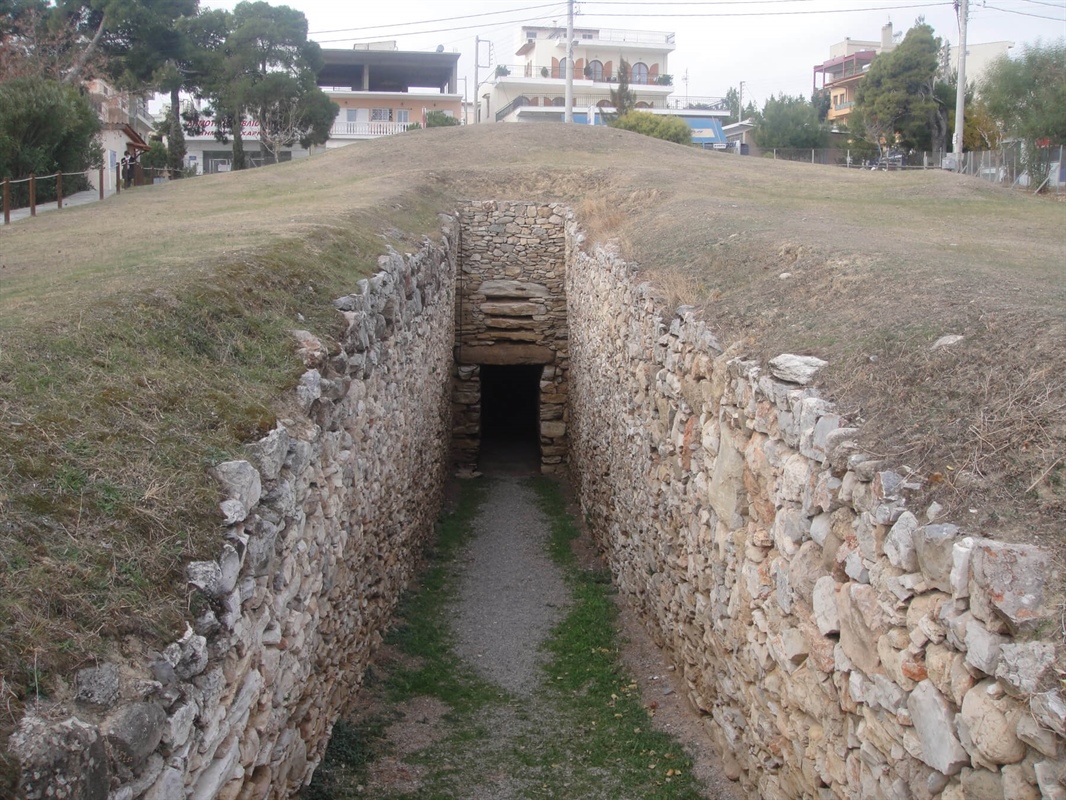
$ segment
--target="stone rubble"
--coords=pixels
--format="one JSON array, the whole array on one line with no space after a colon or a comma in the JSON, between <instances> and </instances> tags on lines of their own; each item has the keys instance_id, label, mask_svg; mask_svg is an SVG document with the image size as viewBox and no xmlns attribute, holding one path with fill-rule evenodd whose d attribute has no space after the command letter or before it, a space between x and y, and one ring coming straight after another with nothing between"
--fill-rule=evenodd
<instances>
[{"instance_id":1,"label":"stone rubble","mask_svg":"<svg viewBox=\"0 0 1066 800\"><path fill-rule=\"evenodd\" d=\"M21 797L99 800L244 800L289 797L308 781L322 756L335 720L346 711L436 519L448 467L449 385L458 232L453 219L443 217L443 241L406 256L391 252L379 260L380 273L359 283L359 291L334 303L348 323L342 341L332 348L306 331L293 331L297 353L307 369L296 391L306 415L282 420L274 431L248 448L249 459L221 463L212 470L221 487L220 519L225 525L216 559L187 564L186 575L203 608L184 636L144 665L105 664L79 672L70 705L25 715L10 745L22 762Z\"/></svg>"},{"instance_id":2,"label":"stone rubble","mask_svg":"<svg viewBox=\"0 0 1066 800\"><path fill-rule=\"evenodd\" d=\"M908 511L907 495L918 484L855 447L856 431L808 386L814 370L792 355L772 360L768 369L721 348L690 308L664 315L649 285L636 282L634 268L609 249L573 251L566 270L571 367L569 450L581 506L625 596L645 617L652 635L684 673L691 703L701 712L735 779L754 797L774 800L846 798L850 799L1066 798L1066 708L1061 685L1066 663L1059 634L1064 577L1038 548L998 543L939 518L942 510Z\"/></svg>"},{"instance_id":3,"label":"stone rubble","mask_svg":"<svg viewBox=\"0 0 1066 800\"><path fill-rule=\"evenodd\" d=\"M25 715L10 742L23 765L22 798L257 800L289 797L311 778L337 718L345 713L436 517L449 458L468 470L477 459L482 364L540 364L542 469L553 472L568 460L585 517L604 550L621 591L680 670L729 775L753 798L1066 800L1066 720L1061 625L1063 578L1038 548L999 543L942 519L942 508L908 509L914 477L860 451L857 430L809 385L821 364L802 356L776 359L768 369L723 347L690 307L663 316L652 287L611 250L588 248L573 216L559 205L473 201L442 221L442 244L381 257L380 271L334 304L348 328L336 346L307 331L291 331L306 370L294 393L302 411L248 448L248 458L217 465L223 533L215 559L190 563L186 573L197 600L187 633L142 664L106 663L78 672L69 704Z\"/></svg>"}]
</instances>

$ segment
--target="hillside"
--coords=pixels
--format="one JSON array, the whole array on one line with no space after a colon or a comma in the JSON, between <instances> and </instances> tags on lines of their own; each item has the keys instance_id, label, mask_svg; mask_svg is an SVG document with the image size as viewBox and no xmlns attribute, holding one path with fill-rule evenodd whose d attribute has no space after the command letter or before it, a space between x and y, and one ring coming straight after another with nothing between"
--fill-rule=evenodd
<instances>
[{"instance_id":1,"label":"hillside","mask_svg":"<svg viewBox=\"0 0 1066 800\"><path fill-rule=\"evenodd\" d=\"M940 171L905 173L864 172L706 153L604 128L518 126L426 130L359 144L299 162L146 188L0 229L0 629L0 688L12 714L37 693L63 692L61 677L100 654L148 647L180 632L188 601L181 570L187 560L212 556L217 548L215 486L205 467L240 452L240 443L271 428L298 373L287 330L297 327L327 332L338 323L330 302L372 271L387 242L401 250L437 229L437 215L458 198L557 200L572 205L595 241L612 241L661 288L665 303L694 305L721 330L720 341L738 355L765 358L782 352L809 353L828 360L818 387L864 430L864 445L923 486L918 503L941 502L956 522L974 533L1047 545L1062 553L1066 505L1066 386L1060 365L1066 327L1066 204L1004 190ZM933 350L934 342L949 333L964 339Z\"/></svg>"}]
</instances>

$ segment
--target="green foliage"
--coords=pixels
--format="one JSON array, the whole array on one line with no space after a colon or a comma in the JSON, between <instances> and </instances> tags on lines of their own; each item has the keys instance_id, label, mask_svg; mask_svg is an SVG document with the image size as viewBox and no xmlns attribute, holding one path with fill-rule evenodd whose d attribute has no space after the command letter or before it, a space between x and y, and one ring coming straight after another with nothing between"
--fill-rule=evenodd
<instances>
[{"instance_id":1,"label":"green foliage","mask_svg":"<svg viewBox=\"0 0 1066 800\"><path fill-rule=\"evenodd\" d=\"M692 136L692 128L678 117L658 115L643 111L631 111L611 121L610 126L681 144L691 144Z\"/></svg>"},{"instance_id":2,"label":"green foliage","mask_svg":"<svg viewBox=\"0 0 1066 800\"><path fill-rule=\"evenodd\" d=\"M456 118L441 111L437 110L432 110L427 113L426 120L426 128L441 127L448 127L460 125L460 121Z\"/></svg>"},{"instance_id":3,"label":"green foliage","mask_svg":"<svg viewBox=\"0 0 1066 800\"><path fill-rule=\"evenodd\" d=\"M325 142L338 109L316 84L316 74L322 63L321 49L318 44L307 39L307 22L303 13L285 6L274 7L260 1L238 3L231 15L223 13L222 17L207 16L199 25L197 35L208 54L204 59L209 77L204 83L204 93L211 101L211 110L216 122L216 137L223 141L233 138L233 169L242 169L245 165L241 124L246 114L258 123L263 153L275 160L280 149L299 141L304 147Z\"/></svg>"},{"instance_id":4,"label":"green foliage","mask_svg":"<svg viewBox=\"0 0 1066 800\"><path fill-rule=\"evenodd\" d=\"M156 170L161 171L167 168L169 159L168 148L160 140L152 140L150 143L150 149L140 157L140 163L145 170L152 170L151 175L154 175Z\"/></svg>"},{"instance_id":5,"label":"green foliage","mask_svg":"<svg viewBox=\"0 0 1066 800\"><path fill-rule=\"evenodd\" d=\"M817 109L801 97L783 95L779 98L771 95L758 118L754 134L755 143L762 149L781 148L820 148L825 146L826 133L819 121Z\"/></svg>"},{"instance_id":6,"label":"green foliage","mask_svg":"<svg viewBox=\"0 0 1066 800\"><path fill-rule=\"evenodd\" d=\"M1066 41L1060 40L1053 44L1024 47L1019 58L1010 59L1005 56L992 63L980 90L984 109L989 117L1000 126L1005 133L1023 141L1023 157L1030 174L1042 178L1046 172L1048 159L1040 152L1039 143L1044 142L1054 145L1066 144Z\"/></svg>"},{"instance_id":7,"label":"green foliage","mask_svg":"<svg viewBox=\"0 0 1066 800\"><path fill-rule=\"evenodd\" d=\"M67 173L78 172L100 164L101 155L97 135L101 125L87 98L75 88L51 80L33 77L16 79L0 84L0 175L17 180L33 174L40 176L62 172ZM41 181L36 189L38 202L55 199L55 184L50 181ZM13 201L19 206L28 202L28 186L21 183L12 186Z\"/></svg>"},{"instance_id":8,"label":"green foliage","mask_svg":"<svg viewBox=\"0 0 1066 800\"><path fill-rule=\"evenodd\" d=\"M610 92L610 103L618 117L624 116L634 110L637 100L635 92L629 86L630 65L623 59L619 63L617 71L617 82Z\"/></svg>"},{"instance_id":9,"label":"green foliage","mask_svg":"<svg viewBox=\"0 0 1066 800\"><path fill-rule=\"evenodd\" d=\"M856 99L857 117L853 111L853 123L861 121L866 137L881 148L896 146L906 149L927 150L944 149L947 138L948 107L954 102L953 92L939 85L938 74L940 70L941 40L934 36L932 26L922 23L911 28L896 49L875 58L868 73L858 85Z\"/></svg>"}]
</instances>

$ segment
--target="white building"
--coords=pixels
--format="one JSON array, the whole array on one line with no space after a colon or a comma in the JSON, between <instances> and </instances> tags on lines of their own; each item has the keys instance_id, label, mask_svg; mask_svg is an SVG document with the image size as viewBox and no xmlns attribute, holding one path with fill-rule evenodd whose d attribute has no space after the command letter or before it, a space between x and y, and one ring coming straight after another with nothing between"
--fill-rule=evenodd
<instances>
[{"instance_id":1,"label":"white building","mask_svg":"<svg viewBox=\"0 0 1066 800\"><path fill-rule=\"evenodd\" d=\"M694 128L694 142L708 146L725 145L720 121L729 115L728 108L721 98L675 98L672 76L668 68L668 56L675 48L674 33L593 28L574 28L573 118L576 123L602 124L601 112L615 112L610 99L611 90L616 88L621 64L626 63L629 85L636 97L636 109L653 113L679 116ZM567 45L566 28L551 26L522 26L511 63L497 64L487 81L479 84L477 92L478 122L560 122L564 119Z\"/></svg>"}]
</instances>

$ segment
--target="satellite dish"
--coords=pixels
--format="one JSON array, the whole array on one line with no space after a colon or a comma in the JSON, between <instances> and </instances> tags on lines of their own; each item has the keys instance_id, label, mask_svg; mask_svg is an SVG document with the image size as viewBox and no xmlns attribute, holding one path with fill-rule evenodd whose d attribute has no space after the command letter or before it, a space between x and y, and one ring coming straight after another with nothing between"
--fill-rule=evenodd
<instances>
[{"instance_id":1,"label":"satellite dish","mask_svg":"<svg viewBox=\"0 0 1066 800\"><path fill-rule=\"evenodd\" d=\"M445 49L443 45L442 44L437 46L436 51L438 53L443 53Z\"/></svg>"}]
</instances>

